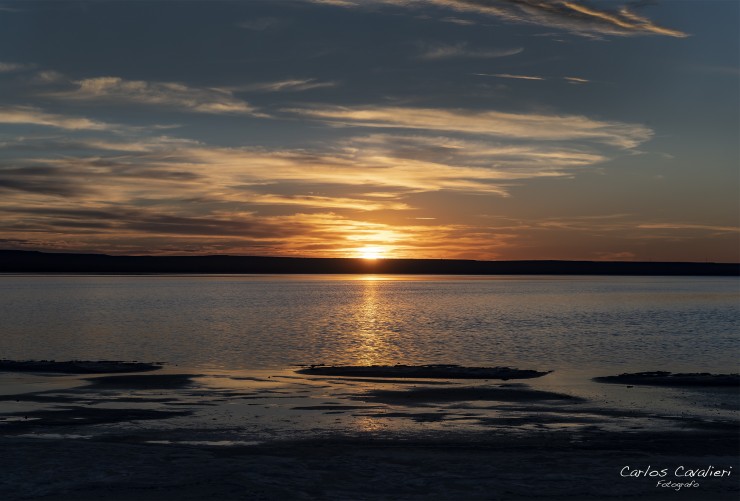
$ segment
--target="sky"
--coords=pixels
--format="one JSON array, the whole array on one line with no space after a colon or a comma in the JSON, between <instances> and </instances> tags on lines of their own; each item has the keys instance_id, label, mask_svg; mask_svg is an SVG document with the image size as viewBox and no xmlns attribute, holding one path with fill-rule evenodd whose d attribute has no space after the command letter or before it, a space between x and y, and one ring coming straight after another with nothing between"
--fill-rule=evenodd
<instances>
[{"instance_id":1,"label":"sky","mask_svg":"<svg viewBox=\"0 0 740 501\"><path fill-rule=\"evenodd\" d=\"M733 0L384 0L70 1L0 0L0 249L121 254L211 254L336 257L695 261L740 262L740 2Z\"/></svg>"}]
</instances>

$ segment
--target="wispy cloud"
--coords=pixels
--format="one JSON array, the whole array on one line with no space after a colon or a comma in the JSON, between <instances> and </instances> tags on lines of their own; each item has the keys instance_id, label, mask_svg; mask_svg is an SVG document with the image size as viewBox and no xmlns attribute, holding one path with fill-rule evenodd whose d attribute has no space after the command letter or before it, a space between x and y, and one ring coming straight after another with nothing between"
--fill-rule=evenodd
<instances>
[{"instance_id":1,"label":"wispy cloud","mask_svg":"<svg viewBox=\"0 0 740 501\"><path fill-rule=\"evenodd\" d=\"M0 106L0 124L26 124L52 127L70 130L113 130L121 127L116 125L93 120L82 117L74 117L58 114L48 113L38 108L29 106Z\"/></svg>"},{"instance_id":2,"label":"wispy cloud","mask_svg":"<svg viewBox=\"0 0 740 501\"><path fill-rule=\"evenodd\" d=\"M508 218L497 216L491 218L504 222L504 224L495 226L500 229L505 228L510 230L515 228L526 229L568 230L569 231L607 233L631 232L632 238L645 238L644 230L682 230L687 232L700 233L704 232L715 233L740 233L740 227L728 225L719 225L677 222L642 222L640 217L634 214L622 213L618 214L612 214L588 216L550 217L523 225L519 223L515 224ZM676 238L677 232L670 232L663 235L652 234L650 238Z\"/></svg>"},{"instance_id":3,"label":"wispy cloud","mask_svg":"<svg viewBox=\"0 0 740 501\"><path fill-rule=\"evenodd\" d=\"M290 195L268 194L251 193L247 195L250 204L261 205L282 205L306 207L317 207L329 209L347 209L361 211L396 210L407 210L411 208L408 204L393 200L375 200L364 198L335 197L311 195Z\"/></svg>"},{"instance_id":4,"label":"wispy cloud","mask_svg":"<svg viewBox=\"0 0 740 501\"><path fill-rule=\"evenodd\" d=\"M658 229L681 230L698 230L712 232L723 232L740 233L740 227L734 226L724 226L699 224L681 223L642 223L637 228L654 230Z\"/></svg>"},{"instance_id":5,"label":"wispy cloud","mask_svg":"<svg viewBox=\"0 0 740 501\"><path fill-rule=\"evenodd\" d=\"M57 197L72 197L82 195L86 190L83 183L78 183L74 177L66 175L58 169L50 166L30 166L17 168L13 167L0 169L0 191L7 199L12 199L9 193L18 192L25 194L30 193L40 195Z\"/></svg>"},{"instance_id":6,"label":"wispy cloud","mask_svg":"<svg viewBox=\"0 0 740 501\"><path fill-rule=\"evenodd\" d=\"M542 81L551 80L553 79L542 76L503 73L497 74L479 73L475 73L472 75L479 76L512 79L536 81ZM562 79L571 84L581 84L590 83L590 80L578 77L562 77Z\"/></svg>"},{"instance_id":7,"label":"wispy cloud","mask_svg":"<svg viewBox=\"0 0 740 501\"><path fill-rule=\"evenodd\" d=\"M30 83L37 85L63 84L69 82L69 79L59 72L54 70L42 70L36 72L30 79Z\"/></svg>"},{"instance_id":8,"label":"wispy cloud","mask_svg":"<svg viewBox=\"0 0 740 501\"><path fill-rule=\"evenodd\" d=\"M560 29L577 35L594 36L636 36L653 35L683 38L688 36L686 32L661 26L648 18L638 14L625 5L610 9L597 8L582 1L572 1L558 0L554 1L532 0L373 0L345 0L334 2L323 0L306 0L312 3L330 3L343 7L360 7L375 3L422 9L431 5L452 10L499 18L510 22L530 24Z\"/></svg>"},{"instance_id":9,"label":"wispy cloud","mask_svg":"<svg viewBox=\"0 0 740 501\"><path fill-rule=\"evenodd\" d=\"M258 116L264 116L248 103L235 97L231 90L216 88L192 87L181 83L128 80L110 76L71 81L70 84L73 88L46 94L47 96L67 100L110 103L117 104L135 104L165 107L181 111L214 114L232 114Z\"/></svg>"},{"instance_id":10,"label":"wispy cloud","mask_svg":"<svg viewBox=\"0 0 740 501\"><path fill-rule=\"evenodd\" d=\"M464 26L468 26L475 25L475 22L471 21L472 20L458 18L454 17L446 17L441 19L442 21L450 23Z\"/></svg>"},{"instance_id":11,"label":"wispy cloud","mask_svg":"<svg viewBox=\"0 0 740 501\"><path fill-rule=\"evenodd\" d=\"M374 134L352 138L314 150L271 150L259 148L222 148L165 136L127 141L95 138L25 138L0 144L8 164L0 167L5 189L28 193L77 195L80 202L100 200L125 204L142 197L213 200L232 207L283 206L356 211L400 211L414 209L404 198L408 194L445 190L507 196L507 184L514 181L546 176L562 176L606 160L604 155L584 149L532 144L515 146L441 137Z\"/></svg>"},{"instance_id":12,"label":"wispy cloud","mask_svg":"<svg viewBox=\"0 0 740 501\"><path fill-rule=\"evenodd\" d=\"M522 53L525 49L521 47L505 49L480 49L470 48L465 42L451 45L436 45L425 47L419 56L421 59L432 60L452 58L498 58L510 56Z\"/></svg>"},{"instance_id":13,"label":"wispy cloud","mask_svg":"<svg viewBox=\"0 0 740 501\"><path fill-rule=\"evenodd\" d=\"M11 73L25 71L30 70L36 68L36 65L31 63L24 63L4 62L0 61L0 73Z\"/></svg>"},{"instance_id":14,"label":"wispy cloud","mask_svg":"<svg viewBox=\"0 0 740 501\"><path fill-rule=\"evenodd\" d=\"M553 141L572 140L587 140L627 148L633 148L650 139L653 133L651 129L643 125L596 120L576 115L549 115L533 113L508 113L496 111L372 106L353 107L325 106L309 108L297 108L286 110L295 114L328 122L335 125L432 130L511 138Z\"/></svg>"},{"instance_id":15,"label":"wispy cloud","mask_svg":"<svg viewBox=\"0 0 740 501\"><path fill-rule=\"evenodd\" d=\"M347 147L356 149L366 155L376 157L386 157L399 164L406 159L431 162L452 166L482 167L486 169L484 178L493 179L519 179L562 174L569 170L597 164L606 161L609 157L591 150L536 142L524 144L506 144L489 141L481 141L435 136L372 134L347 141Z\"/></svg>"},{"instance_id":16,"label":"wispy cloud","mask_svg":"<svg viewBox=\"0 0 740 501\"><path fill-rule=\"evenodd\" d=\"M227 88L228 91L239 92L298 92L321 88L337 87L338 83L331 81L322 81L312 78L307 79L290 79L268 82L263 82Z\"/></svg>"},{"instance_id":17,"label":"wispy cloud","mask_svg":"<svg viewBox=\"0 0 740 501\"><path fill-rule=\"evenodd\" d=\"M547 79L540 76L529 75L507 74L509 73L496 74L476 73L473 75L480 76L484 76L500 78L513 79L526 80L539 81L543 81Z\"/></svg>"}]
</instances>

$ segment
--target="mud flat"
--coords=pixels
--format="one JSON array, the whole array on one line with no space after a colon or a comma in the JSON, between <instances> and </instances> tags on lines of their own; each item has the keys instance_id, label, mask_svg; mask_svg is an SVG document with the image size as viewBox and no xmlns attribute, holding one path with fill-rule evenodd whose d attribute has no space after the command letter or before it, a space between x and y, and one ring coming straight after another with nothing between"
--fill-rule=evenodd
<instances>
[{"instance_id":1,"label":"mud flat","mask_svg":"<svg viewBox=\"0 0 740 501\"><path fill-rule=\"evenodd\" d=\"M549 371L523 370L507 367L465 367L457 365L423 365L413 366L405 365L383 366L378 365L370 366L346 366L312 365L295 372L308 375L392 378L419 378L442 379L497 379L502 380L539 378L551 372Z\"/></svg>"},{"instance_id":2,"label":"mud flat","mask_svg":"<svg viewBox=\"0 0 740 501\"><path fill-rule=\"evenodd\" d=\"M654 371L650 372L626 373L615 376L594 377L594 381L603 383L637 385L663 386L676 387L731 387L740 388L740 374L684 373L674 373L663 371Z\"/></svg>"}]
</instances>

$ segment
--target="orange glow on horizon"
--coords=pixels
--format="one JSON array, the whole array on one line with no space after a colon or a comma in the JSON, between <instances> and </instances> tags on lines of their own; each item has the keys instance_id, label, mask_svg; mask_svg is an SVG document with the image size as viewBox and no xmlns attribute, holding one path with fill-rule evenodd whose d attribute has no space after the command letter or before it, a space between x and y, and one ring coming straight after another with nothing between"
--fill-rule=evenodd
<instances>
[{"instance_id":1,"label":"orange glow on horizon","mask_svg":"<svg viewBox=\"0 0 740 501\"><path fill-rule=\"evenodd\" d=\"M368 246L356 250L360 258L367 260L373 261L384 258L384 249L377 247L373 247Z\"/></svg>"}]
</instances>

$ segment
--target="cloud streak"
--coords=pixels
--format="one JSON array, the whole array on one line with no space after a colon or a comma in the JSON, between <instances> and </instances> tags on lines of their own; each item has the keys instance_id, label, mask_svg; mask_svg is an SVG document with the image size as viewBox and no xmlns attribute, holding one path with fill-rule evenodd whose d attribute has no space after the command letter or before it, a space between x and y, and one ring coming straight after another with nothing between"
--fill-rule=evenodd
<instances>
[{"instance_id":1,"label":"cloud streak","mask_svg":"<svg viewBox=\"0 0 740 501\"><path fill-rule=\"evenodd\" d=\"M336 87L338 84L332 81L322 81L311 78L309 79L291 79L251 84L228 88L227 91L256 92L300 92L314 89Z\"/></svg>"},{"instance_id":2,"label":"cloud streak","mask_svg":"<svg viewBox=\"0 0 740 501\"><path fill-rule=\"evenodd\" d=\"M151 82L136 80L126 80L119 77L108 76L70 81L71 89L46 94L47 96L65 100L81 102L99 102L122 105L133 104L155 106L196 113L264 116L248 103L235 97L230 89L192 87L180 83L166 82Z\"/></svg>"},{"instance_id":3,"label":"cloud streak","mask_svg":"<svg viewBox=\"0 0 740 501\"><path fill-rule=\"evenodd\" d=\"M690 36L682 31L661 26L649 19L634 12L624 5L614 9L600 9L581 1L549 0L378 0L374 2L366 0L344 0L340 2L330 2L319 0L307 0L312 3L329 3L346 8L366 6L370 2L419 9L435 6L461 12L493 17L510 22L536 25L563 30L577 35L592 36L664 36L682 38Z\"/></svg>"},{"instance_id":4,"label":"cloud streak","mask_svg":"<svg viewBox=\"0 0 740 501\"><path fill-rule=\"evenodd\" d=\"M578 77L563 77L563 79L572 84L581 84L590 83L590 80Z\"/></svg>"},{"instance_id":5,"label":"cloud streak","mask_svg":"<svg viewBox=\"0 0 740 501\"><path fill-rule=\"evenodd\" d=\"M633 148L650 139L654 132L644 125L595 120L580 115L551 115L531 113L510 113L495 111L478 111L455 109L367 106L351 107L326 106L310 108L293 108L286 111L302 116L324 121L335 125L444 131L507 138L552 141L584 140L626 148Z\"/></svg>"},{"instance_id":6,"label":"cloud streak","mask_svg":"<svg viewBox=\"0 0 740 501\"><path fill-rule=\"evenodd\" d=\"M90 130L94 131L111 130L121 128L119 126L90 119L81 117L72 117L58 114L48 113L38 108L30 106L0 106L0 124L33 125L51 127L68 130Z\"/></svg>"},{"instance_id":7,"label":"cloud streak","mask_svg":"<svg viewBox=\"0 0 740 501\"><path fill-rule=\"evenodd\" d=\"M477 49L471 48L465 43L461 43L450 45L435 45L425 48L419 56L420 59L429 60L434 60L454 58L472 58L483 59L507 57L522 53L525 49L521 47L505 49Z\"/></svg>"},{"instance_id":8,"label":"cloud streak","mask_svg":"<svg viewBox=\"0 0 740 501\"><path fill-rule=\"evenodd\" d=\"M538 81L543 81L547 79L541 76L527 75L509 74L507 73L497 74L475 73L476 76L483 76L500 78L513 79L525 80Z\"/></svg>"},{"instance_id":9,"label":"cloud streak","mask_svg":"<svg viewBox=\"0 0 740 501\"><path fill-rule=\"evenodd\" d=\"M23 63L4 62L0 61L0 73L12 73L25 71L30 70L36 68L36 64L27 63L29 64Z\"/></svg>"},{"instance_id":10,"label":"cloud streak","mask_svg":"<svg viewBox=\"0 0 740 501\"><path fill-rule=\"evenodd\" d=\"M512 79L535 81L541 81L552 80L542 76L531 75L527 75L503 73L497 74L479 73L475 73L472 75L479 76ZM590 83L590 80L578 77L562 77L562 79L571 84L581 84Z\"/></svg>"}]
</instances>

